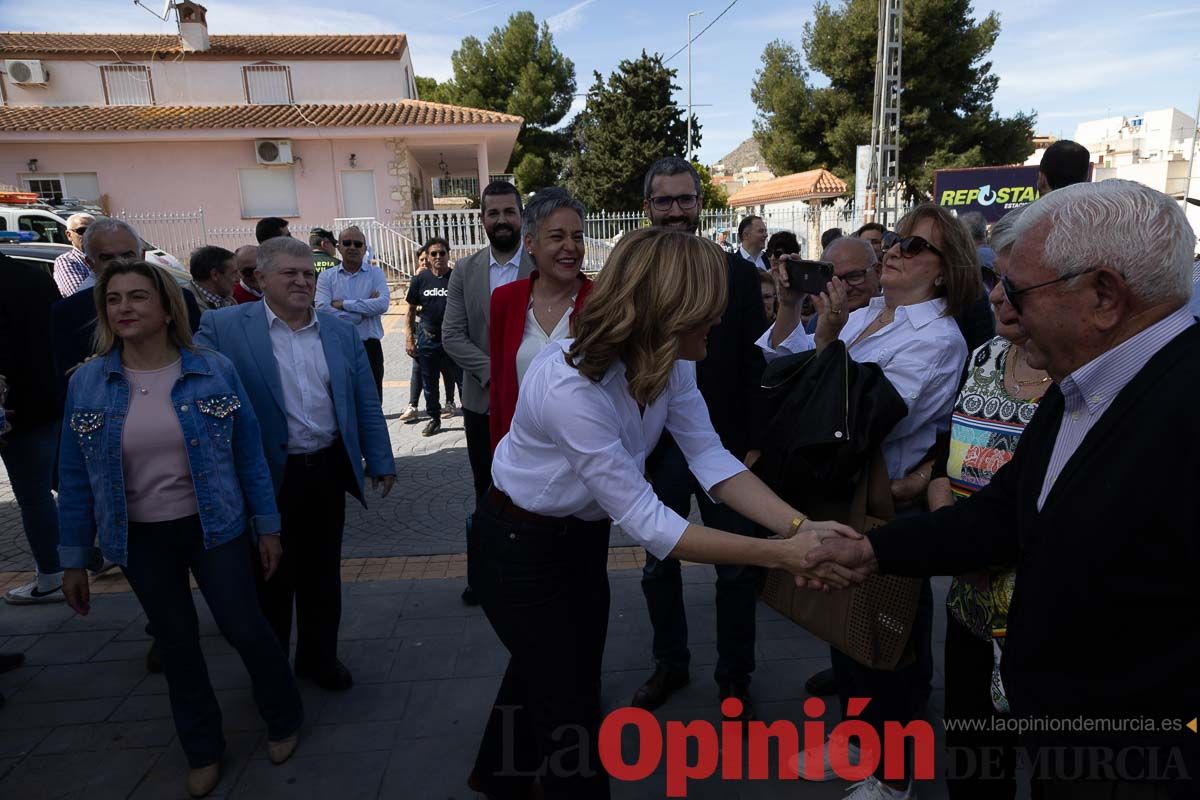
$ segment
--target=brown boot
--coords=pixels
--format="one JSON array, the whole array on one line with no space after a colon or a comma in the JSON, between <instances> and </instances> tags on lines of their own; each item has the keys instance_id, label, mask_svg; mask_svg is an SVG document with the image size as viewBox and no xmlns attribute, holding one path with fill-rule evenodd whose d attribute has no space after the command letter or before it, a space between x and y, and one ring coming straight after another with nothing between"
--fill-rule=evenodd
<instances>
[{"instance_id":1,"label":"brown boot","mask_svg":"<svg viewBox=\"0 0 1200 800\"><path fill-rule=\"evenodd\" d=\"M289 759L296 749L298 742L298 733L279 741L274 741L268 740L267 747L269 759L273 764L278 765L283 763Z\"/></svg>"},{"instance_id":2,"label":"brown boot","mask_svg":"<svg viewBox=\"0 0 1200 800\"><path fill-rule=\"evenodd\" d=\"M216 762L202 767L189 769L186 785L187 793L194 798L205 797L216 787L220 780L220 763Z\"/></svg>"}]
</instances>

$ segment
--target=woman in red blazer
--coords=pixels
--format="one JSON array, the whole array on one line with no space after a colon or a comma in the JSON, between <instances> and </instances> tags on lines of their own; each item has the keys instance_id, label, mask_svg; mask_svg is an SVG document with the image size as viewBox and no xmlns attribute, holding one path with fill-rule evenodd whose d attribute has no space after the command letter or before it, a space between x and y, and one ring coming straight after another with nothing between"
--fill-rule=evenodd
<instances>
[{"instance_id":1,"label":"woman in red blazer","mask_svg":"<svg viewBox=\"0 0 1200 800\"><path fill-rule=\"evenodd\" d=\"M547 343L570 336L570 317L580 310L593 283L581 273L585 251L583 227L585 208L563 188L549 187L538 192L525 207L522 224L525 247L536 267L530 277L501 286L491 294L489 340L491 369L489 410L492 451L508 431L515 411L520 382L533 359Z\"/></svg>"}]
</instances>

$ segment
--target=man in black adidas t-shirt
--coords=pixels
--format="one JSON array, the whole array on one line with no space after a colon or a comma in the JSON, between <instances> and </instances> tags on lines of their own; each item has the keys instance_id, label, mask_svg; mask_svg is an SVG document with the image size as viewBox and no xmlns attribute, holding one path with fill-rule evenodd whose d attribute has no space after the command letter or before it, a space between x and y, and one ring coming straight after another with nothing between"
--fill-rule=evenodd
<instances>
[{"instance_id":1,"label":"man in black adidas t-shirt","mask_svg":"<svg viewBox=\"0 0 1200 800\"><path fill-rule=\"evenodd\" d=\"M427 412L431 419L422 432L422 436L431 436L441 430L441 413L439 384L443 363L449 363L455 374L455 382L459 383L458 368L443 351L441 333L450 275L448 242L440 237L426 241L426 254L430 268L413 277L406 296L408 307L407 318L408 334L405 348L409 356L417 359L421 374ZM418 307L420 311L419 324L417 316Z\"/></svg>"}]
</instances>

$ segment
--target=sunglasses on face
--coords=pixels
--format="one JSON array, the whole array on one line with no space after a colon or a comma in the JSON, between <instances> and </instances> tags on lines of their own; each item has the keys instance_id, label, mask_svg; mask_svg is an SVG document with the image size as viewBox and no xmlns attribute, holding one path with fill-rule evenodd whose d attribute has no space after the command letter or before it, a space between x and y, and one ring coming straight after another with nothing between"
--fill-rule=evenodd
<instances>
[{"instance_id":1,"label":"sunglasses on face","mask_svg":"<svg viewBox=\"0 0 1200 800\"><path fill-rule=\"evenodd\" d=\"M684 194L675 196L655 196L650 198L651 206L658 211L668 211L676 202L681 210L688 210L696 207L698 200L698 195L694 194Z\"/></svg>"},{"instance_id":2,"label":"sunglasses on face","mask_svg":"<svg viewBox=\"0 0 1200 800\"><path fill-rule=\"evenodd\" d=\"M86 233L88 227L81 227L74 229L68 229L69 232L82 236Z\"/></svg>"},{"instance_id":3,"label":"sunglasses on face","mask_svg":"<svg viewBox=\"0 0 1200 800\"><path fill-rule=\"evenodd\" d=\"M1034 290L1062 282L1096 271L1097 268L1093 267L1082 271L1062 276L1052 280L1022 288L1015 287L1007 275L1000 278L1006 300L1018 314L1022 313L1023 300L1021 299L1022 295Z\"/></svg>"},{"instance_id":4,"label":"sunglasses on face","mask_svg":"<svg viewBox=\"0 0 1200 800\"><path fill-rule=\"evenodd\" d=\"M786 255L796 255L798 254L786 249L777 248L769 253L768 257L776 260Z\"/></svg>"},{"instance_id":5,"label":"sunglasses on face","mask_svg":"<svg viewBox=\"0 0 1200 800\"><path fill-rule=\"evenodd\" d=\"M446 258L448 255L448 253L444 251L429 251L427 254L427 258L433 259L434 258Z\"/></svg>"},{"instance_id":6,"label":"sunglasses on face","mask_svg":"<svg viewBox=\"0 0 1200 800\"><path fill-rule=\"evenodd\" d=\"M340 244L344 247L348 247L362 248L365 243L361 240L355 240L343 239Z\"/></svg>"},{"instance_id":7,"label":"sunglasses on face","mask_svg":"<svg viewBox=\"0 0 1200 800\"><path fill-rule=\"evenodd\" d=\"M898 244L901 256L905 258L913 258L926 249L938 256L944 258L944 254L934 245L924 238L916 235L902 237L891 231L882 238L883 251L887 251Z\"/></svg>"}]
</instances>

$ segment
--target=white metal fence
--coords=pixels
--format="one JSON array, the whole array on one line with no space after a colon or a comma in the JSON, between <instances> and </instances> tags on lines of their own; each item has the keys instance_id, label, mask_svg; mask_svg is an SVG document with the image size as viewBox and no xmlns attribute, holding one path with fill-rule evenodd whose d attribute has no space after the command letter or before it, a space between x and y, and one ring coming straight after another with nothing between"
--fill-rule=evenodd
<instances>
[{"instance_id":1,"label":"white metal fence","mask_svg":"<svg viewBox=\"0 0 1200 800\"><path fill-rule=\"evenodd\" d=\"M306 241L313 227L323 227L336 233L354 224L362 230L375 263L386 271L391 282L405 281L416 272L418 249L431 238L440 237L449 241L452 260L460 259L488 245L479 210L417 211L405 222L386 222L371 218L340 218L317 225L289 225L292 236ZM203 245L217 245L232 250L255 241L253 226L207 227L203 209L183 212L121 212L120 217L136 227L145 240L186 262L191 251ZM820 252L815 238L830 228L840 228L847 234L859 228L861 217L851 206L831 207L766 210L762 215L770 233L785 229L797 235L804 255L812 258ZM585 221L585 271L598 272L621 235L649 224L642 211L610 212L589 212ZM737 225L747 215L730 209L705 209L700 216L701 235L714 239L723 230L731 243L738 244Z\"/></svg>"}]
</instances>

